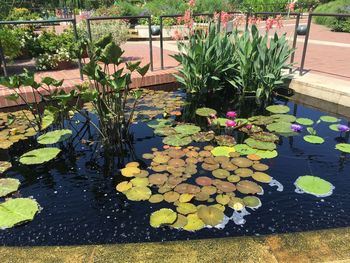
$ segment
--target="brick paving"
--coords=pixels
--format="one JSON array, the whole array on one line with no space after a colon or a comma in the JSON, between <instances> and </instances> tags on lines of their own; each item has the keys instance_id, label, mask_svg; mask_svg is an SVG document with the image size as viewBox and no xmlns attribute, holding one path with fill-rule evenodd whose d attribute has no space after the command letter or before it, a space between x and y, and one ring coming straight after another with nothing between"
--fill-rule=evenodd
<instances>
[{"instance_id":1,"label":"brick paving","mask_svg":"<svg viewBox=\"0 0 350 263\"><path fill-rule=\"evenodd\" d=\"M341 79L350 81L350 34L333 32L323 26L312 24L306 60L304 69L308 72L330 76ZM176 53L176 46L174 42L168 41L164 43L164 58L165 70L160 70L160 57L159 40L154 40L153 45L153 51L154 71L147 74L143 81L142 86L149 86L174 82L175 79L172 74L176 72L177 62L169 56ZM44 76L49 76L58 79L65 79L63 87L66 91L73 89L75 85L81 83L79 76L79 70L76 68L67 70L40 72L35 74L38 79ZM128 60L140 60L144 63L149 63L149 46L147 41L143 42L128 42L121 47L125 50L124 57ZM300 66L302 51L304 43L304 36L298 36L297 48L295 56L295 68ZM8 101L4 97L12 92L0 86L0 108L17 105L16 103ZM278 33L286 32L288 36L292 38L294 30L294 20L288 20L282 29L277 30ZM23 92L25 97L30 100L34 98L29 88L25 88ZM140 80L139 76L133 75L133 86L137 86ZM300 25L306 24L306 20L302 18ZM259 29L264 30L263 24Z\"/></svg>"}]
</instances>

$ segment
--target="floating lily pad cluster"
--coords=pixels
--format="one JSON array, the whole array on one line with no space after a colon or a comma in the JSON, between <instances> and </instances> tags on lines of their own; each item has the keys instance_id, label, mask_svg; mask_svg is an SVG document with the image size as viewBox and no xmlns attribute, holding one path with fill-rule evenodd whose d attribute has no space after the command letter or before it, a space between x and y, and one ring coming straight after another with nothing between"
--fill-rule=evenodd
<instances>
[{"instance_id":1,"label":"floating lily pad cluster","mask_svg":"<svg viewBox=\"0 0 350 263\"><path fill-rule=\"evenodd\" d=\"M256 195L263 195L263 189L259 184L268 184L274 179L265 173L269 167L265 164L261 163L259 155L251 154L245 157L236 152L234 147L224 146L215 147L208 145L203 148L192 146L182 147L171 147L164 150L152 149L152 153L146 153L141 157L149 162L149 166L142 169L137 161L129 163L121 170L121 174L129 179L119 183L116 187L117 191L122 192L131 201L148 201L152 203L159 203L164 202L165 207L152 213L150 217L150 223L152 227L168 226L189 231L196 231L208 226L214 227L223 224L226 212L230 209L238 212L246 207L253 208L261 207L261 201ZM198 175L198 167L206 172L202 175Z\"/></svg>"},{"instance_id":2,"label":"floating lily pad cluster","mask_svg":"<svg viewBox=\"0 0 350 263\"><path fill-rule=\"evenodd\" d=\"M8 149L15 143L21 140L24 140L37 134L37 127L33 127L30 122L34 117L30 111L25 110L23 111L17 111L10 114L4 113L0 113L0 149Z\"/></svg>"}]
</instances>

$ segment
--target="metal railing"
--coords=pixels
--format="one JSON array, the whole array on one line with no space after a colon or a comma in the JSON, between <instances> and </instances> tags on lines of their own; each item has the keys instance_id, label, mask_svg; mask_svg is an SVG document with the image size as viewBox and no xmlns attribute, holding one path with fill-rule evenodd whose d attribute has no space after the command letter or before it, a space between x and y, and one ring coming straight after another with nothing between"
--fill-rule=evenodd
<instances>
[{"instance_id":1,"label":"metal railing","mask_svg":"<svg viewBox=\"0 0 350 263\"><path fill-rule=\"evenodd\" d=\"M312 20L313 17L334 17L343 18L347 17L350 18L350 14L344 14L326 13L310 13L308 17L307 25L307 29L304 42L303 50L300 68L299 69L299 74L300 76L303 75L306 58L308 45L311 28Z\"/></svg>"},{"instance_id":2,"label":"metal railing","mask_svg":"<svg viewBox=\"0 0 350 263\"><path fill-rule=\"evenodd\" d=\"M149 43L150 66L152 72L154 70L153 57L153 51L152 38L151 21L151 17L150 15L146 15L144 16L107 16L93 17L87 18L87 28L89 40L92 41L91 22L91 21L95 21L114 20L126 20L130 21L132 19L147 19L148 21L149 38L148 36Z\"/></svg>"},{"instance_id":3,"label":"metal railing","mask_svg":"<svg viewBox=\"0 0 350 263\"><path fill-rule=\"evenodd\" d=\"M76 19L54 19L50 20L36 20L32 21L30 20L26 20L20 21L22 20L14 21L0 21L0 26L7 25L21 25L48 24L67 22L72 23L73 27L74 36L77 41L79 40L78 36L76 23ZM2 47L1 38L0 40L0 62L3 66L3 71L5 76L9 75L8 74L7 71L7 66L4 52ZM78 60L78 62L80 77L83 81L82 66L81 59L79 55Z\"/></svg>"}]
</instances>

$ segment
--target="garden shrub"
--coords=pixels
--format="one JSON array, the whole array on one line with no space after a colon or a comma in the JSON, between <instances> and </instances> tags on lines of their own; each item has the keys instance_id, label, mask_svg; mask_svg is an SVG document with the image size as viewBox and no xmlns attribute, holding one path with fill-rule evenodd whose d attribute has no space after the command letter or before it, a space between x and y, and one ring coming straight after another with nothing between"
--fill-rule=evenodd
<instances>
[{"instance_id":1,"label":"garden shrub","mask_svg":"<svg viewBox=\"0 0 350 263\"><path fill-rule=\"evenodd\" d=\"M21 46L22 44L21 40L21 36L18 30L14 30L8 27L4 27L0 29L0 39L2 48L6 57L6 58L11 60L14 59L20 55L21 55Z\"/></svg>"},{"instance_id":2,"label":"garden shrub","mask_svg":"<svg viewBox=\"0 0 350 263\"><path fill-rule=\"evenodd\" d=\"M337 0L331 2L320 5L314 10L314 13L350 13L350 4L349 0ZM339 31L350 32L349 29L350 19L330 17L315 17L313 21L317 24L324 25L335 30L335 31Z\"/></svg>"}]
</instances>

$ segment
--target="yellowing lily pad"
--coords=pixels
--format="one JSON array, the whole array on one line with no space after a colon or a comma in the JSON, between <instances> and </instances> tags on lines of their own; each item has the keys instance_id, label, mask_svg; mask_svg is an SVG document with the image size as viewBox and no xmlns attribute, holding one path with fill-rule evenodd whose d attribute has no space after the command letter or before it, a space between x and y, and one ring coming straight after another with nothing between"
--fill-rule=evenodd
<instances>
[{"instance_id":1,"label":"yellowing lily pad","mask_svg":"<svg viewBox=\"0 0 350 263\"><path fill-rule=\"evenodd\" d=\"M223 169L217 169L213 171L212 174L215 177L221 179L227 178L230 174L229 172Z\"/></svg>"},{"instance_id":2,"label":"yellowing lily pad","mask_svg":"<svg viewBox=\"0 0 350 263\"><path fill-rule=\"evenodd\" d=\"M274 158L278 156L278 152L275 150L271 151L265 150L260 150L256 152L256 156L257 155L264 159L270 159Z\"/></svg>"},{"instance_id":3,"label":"yellowing lily pad","mask_svg":"<svg viewBox=\"0 0 350 263\"><path fill-rule=\"evenodd\" d=\"M129 200L134 201L139 201L148 200L150 197L152 193L150 189L148 187L136 186L138 187L133 187L124 193Z\"/></svg>"},{"instance_id":4,"label":"yellowing lily pad","mask_svg":"<svg viewBox=\"0 0 350 263\"><path fill-rule=\"evenodd\" d=\"M8 195L18 190L18 189L20 185L20 181L17 179L8 178L4 179L0 179L0 197L3 197Z\"/></svg>"},{"instance_id":5,"label":"yellowing lily pad","mask_svg":"<svg viewBox=\"0 0 350 263\"><path fill-rule=\"evenodd\" d=\"M177 214L171 209L166 208L162 208L162 209L152 213L150 217L150 225L154 228L158 228L163 225L168 225L172 224L176 221L177 217Z\"/></svg>"},{"instance_id":6,"label":"yellowing lily pad","mask_svg":"<svg viewBox=\"0 0 350 263\"><path fill-rule=\"evenodd\" d=\"M268 174L261 172L255 172L254 174L253 172L252 178L255 180L259 182L266 183L270 183L272 179L273 178L268 175Z\"/></svg>"},{"instance_id":7,"label":"yellowing lily pad","mask_svg":"<svg viewBox=\"0 0 350 263\"><path fill-rule=\"evenodd\" d=\"M136 187L137 186L148 186L149 182L148 178L144 178L136 177L138 178L134 178L129 182L133 183L131 184Z\"/></svg>"},{"instance_id":8,"label":"yellowing lily pad","mask_svg":"<svg viewBox=\"0 0 350 263\"><path fill-rule=\"evenodd\" d=\"M54 148L48 147L46 148L42 148L30 151L22 155L19 160L20 163L28 165L41 164L49 161L55 158L61 151L59 148Z\"/></svg>"},{"instance_id":9,"label":"yellowing lily pad","mask_svg":"<svg viewBox=\"0 0 350 263\"><path fill-rule=\"evenodd\" d=\"M184 203L190 202L193 198L194 196L193 194L189 194L185 193L186 194L181 194L179 198L179 202Z\"/></svg>"},{"instance_id":10,"label":"yellowing lily pad","mask_svg":"<svg viewBox=\"0 0 350 263\"><path fill-rule=\"evenodd\" d=\"M224 218L224 213L219 209L215 207L211 206L201 206L198 210L197 215L198 213L198 216L206 225L215 226L221 223L223 223L222 222Z\"/></svg>"},{"instance_id":11,"label":"yellowing lily pad","mask_svg":"<svg viewBox=\"0 0 350 263\"><path fill-rule=\"evenodd\" d=\"M261 202L259 198L255 196L247 196L243 198L243 201L245 205L246 206L250 208L256 209L257 208L261 206Z\"/></svg>"},{"instance_id":12,"label":"yellowing lily pad","mask_svg":"<svg viewBox=\"0 0 350 263\"><path fill-rule=\"evenodd\" d=\"M116 190L120 192L124 192L132 188L132 186L133 186L131 182L125 181L120 183L116 186Z\"/></svg>"},{"instance_id":13,"label":"yellowing lily pad","mask_svg":"<svg viewBox=\"0 0 350 263\"><path fill-rule=\"evenodd\" d=\"M263 191L261 187L257 184L254 182L246 180L241 180L243 181L238 182L236 186L238 191L244 194L253 194L262 193Z\"/></svg>"},{"instance_id":14,"label":"yellowing lily pad","mask_svg":"<svg viewBox=\"0 0 350 263\"><path fill-rule=\"evenodd\" d=\"M230 197L228 195L224 195L220 194L222 195L217 195L216 197L216 201L220 204L225 205L229 203L230 201Z\"/></svg>"},{"instance_id":15,"label":"yellowing lily pad","mask_svg":"<svg viewBox=\"0 0 350 263\"><path fill-rule=\"evenodd\" d=\"M11 162L5 161L0 161L0 174L4 173L5 172L12 167L12 166Z\"/></svg>"},{"instance_id":16,"label":"yellowing lily pad","mask_svg":"<svg viewBox=\"0 0 350 263\"><path fill-rule=\"evenodd\" d=\"M179 214L178 213L176 221L171 225L169 226L176 229L180 229L184 227L188 222L187 217L183 215Z\"/></svg>"},{"instance_id":17,"label":"yellowing lily pad","mask_svg":"<svg viewBox=\"0 0 350 263\"><path fill-rule=\"evenodd\" d=\"M155 194L151 196L148 201L151 203L159 203L163 201L164 199L163 195L159 194Z\"/></svg>"},{"instance_id":18,"label":"yellowing lily pad","mask_svg":"<svg viewBox=\"0 0 350 263\"><path fill-rule=\"evenodd\" d=\"M121 170L121 174L126 177L134 177L136 173L137 174L141 172L141 170L137 167L132 167L128 166L130 167L126 167L122 169Z\"/></svg>"},{"instance_id":19,"label":"yellowing lily pad","mask_svg":"<svg viewBox=\"0 0 350 263\"><path fill-rule=\"evenodd\" d=\"M217 156L225 156L230 157L229 153L231 152L235 152L235 148L233 147L223 146L220 146L216 147L212 150L211 151L212 155Z\"/></svg>"},{"instance_id":20,"label":"yellowing lily pad","mask_svg":"<svg viewBox=\"0 0 350 263\"><path fill-rule=\"evenodd\" d=\"M195 213L197 211L197 207L194 204L190 203L179 203L177 208L177 212L184 215Z\"/></svg>"},{"instance_id":21,"label":"yellowing lily pad","mask_svg":"<svg viewBox=\"0 0 350 263\"><path fill-rule=\"evenodd\" d=\"M183 228L184 230L189 231L197 231L203 228L204 228L205 224L198 216L196 212L195 214L189 214L187 217L187 223Z\"/></svg>"}]
</instances>

